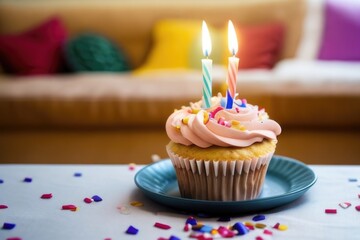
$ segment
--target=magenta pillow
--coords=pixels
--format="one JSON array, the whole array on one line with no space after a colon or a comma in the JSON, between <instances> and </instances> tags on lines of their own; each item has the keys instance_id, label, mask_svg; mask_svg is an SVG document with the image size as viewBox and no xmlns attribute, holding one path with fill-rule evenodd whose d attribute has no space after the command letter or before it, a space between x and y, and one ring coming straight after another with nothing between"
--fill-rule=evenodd
<instances>
[{"instance_id":1,"label":"magenta pillow","mask_svg":"<svg viewBox=\"0 0 360 240\"><path fill-rule=\"evenodd\" d=\"M337 0L326 0L324 12L324 29L321 43L318 58L322 60L333 60L356 61L360 60L360 2L356 0L345 0L341 1Z\"/></svg>"},{"instance_id":2,"label":"magenta pillow","mask_svg":"<svg viewBox=\"0 0 360 240\"><path fill-rule=\"evenodd\" d=\"M14 35L0 35L0 62L6 72L14 74L26 75L50 74L59 72L62 67L63 62L62 55L62 46L67 36L67 32L61 20L57 18L52 18L25 32Z\"/></svg>"}]
</instances>

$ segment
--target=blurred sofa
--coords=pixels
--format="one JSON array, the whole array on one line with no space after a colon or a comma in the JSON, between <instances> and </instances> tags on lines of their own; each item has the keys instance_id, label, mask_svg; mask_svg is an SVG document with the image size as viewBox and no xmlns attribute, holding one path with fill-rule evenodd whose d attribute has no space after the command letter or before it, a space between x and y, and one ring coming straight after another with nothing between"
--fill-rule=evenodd
<instances>
[{"instance_id":1,"label":"blurred sofa","mask_svg":"<svg viewBox=\"0 0 360 240\"><path fill-rule=\"evenodd\" d=\"M95 32L107 37L126 52L132 71L120 72L91 72L61 73L27 76L11 75L4 72L0 75L0 162L7 163L150 163L153 153L166 158L164 145L168 142L164 127L167 116L175 109L201 98L202 79L200 70L195 68L182 69L160 68L153 71L139 71L148 61L158 43L153 34L155 24L165 19L181 19L204 20L215 28L221 28L229 20L246 25L256 25L274 22L284 25L284 37L275 66L265 69L253 68L240 70L238 74L237 87L240 96L255 104L265 107L271 117L279 122L284 130L279 139L278 154L294 157L307 163L324 164L358 164L360 138L360 61L354 61L319 59L325 23L325 1L280 0L196 2L186 1L175 3L165 1L149 2L140 0L129 2L107 1L74 2L66 1L0 1L0 34L17 34L53 16L59 17L66 27L70 38L84 32ZM223 92L226 70L222 65L215 65L213 73L213 92Z\"/></svg>"}]
</instances>

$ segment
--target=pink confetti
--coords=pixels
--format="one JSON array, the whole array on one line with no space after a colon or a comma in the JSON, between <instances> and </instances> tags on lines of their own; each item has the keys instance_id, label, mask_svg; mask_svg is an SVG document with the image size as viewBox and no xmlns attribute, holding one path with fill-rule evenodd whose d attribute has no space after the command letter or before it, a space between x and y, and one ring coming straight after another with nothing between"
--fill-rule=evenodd
<instances>
[{"instance_id":1,"label":"pink confetti","mask_svg":"<svg viewBox=\"0 0 360 240\"><path fill-rule=\"evenodd\" d=\"M19 237L9 237L11 238L7 238L6 240L23 240Z\"/></svg>"},{"instance_id":2,"label":"pink confetti","mask_svg":"<svg viewBox=\"0 0 360 240\"><path fill-rule=\"evenodd\" d=\"M41 199L51 199L53 197L52 193L47 193L49 194L43 194L41 197Z\"/></svg>"},{"instance_id":3,"label":"pink confetti","mask_svg":"<svg viewBox=\"0 0 360 240\"><path fill-rule=\"evenodd\" d=\"M0 205L0 209L7 209L9 207L6 205Z\"/></svg>"},{"instance_id":4,"label":"pink confetti","mask_svg":"<svg viewBox=\"0 0 360 240\"><path fill-rule=\"evenodd\" d=\"M262 232L267 235L272 235L273 234L272 231L271 231L267 229L266 229Z\"/></svg>"},{"instance_id":5,"label":"pink confetti","mask_svg":"<svg viewBox=\"0 0 360 240\"><path fill-rule=\"evenodd\" d=\"M280 223L276 223L273 227L274 229L278 229L280 225Z\"/></svg>"},{"instance_id":6,"label":"pink confetti","mask_svg":"<svg viewBox=\"0 0 360 240\"><path fill-rule=\"evenodd\" d=\"M134 163L130 163L129 166L129 170L132 171L136 169L136 164Z\"/></svg>"},{"instance_id":7,"label":"pink confetti","mask_svg":"<svg viewBox=\"0 0 360 240\"><path fill-rule=\"evenodd\" d=\"M186 233L187 232L190 230L191 226L191 224L187 223L188 224L185 224L183 229Z\"/></svg>"},{"instance_id":8,"label":"pink confetti","mask_svg":"<svg viewBox=\"0 0 360 240\"><path fill-rule=\"evenodd\" d=\"M336 214L337 212L337 210L335 209L325 209L325 213L330 214Z\"/></svg>"},{"instance_id":9,"label":"pink confetti","mask_svg":"<svg viewBox=\"0 0 360 240\"><path fill-rule=\"evenodd\" d=\"M161 223L157 222L154 224L154 228L155 227L162 229L165 229L166 230L171 228L171 226Z\"/></svg>"},{"instance_id":10,"label":"pink confetti","mask_svg":"<svg viewBox=\"0 0 360 240\"><path fill-rule=\"evenodd\" d=\"M257 240L265 240L260 236L258 236L254 239Z\"/></svg>"},{"instance_id":11,"label":"pink confetti","mask_svg":"<svg viewBox=\"0 0 360 240\"><path fill-rule=\"evenodd\" d=\"M339 206L343 208L344 209L346 209L351 206L351 203L347 202L342 202L344 203L339 203Z\"/></svg>"},{"instance_id":12,"label":"pink confetti","mask_svg":"<svg viewBox=\"0 0 360 240\"><path fill-rule=\"evenodd\" d=\"M223 226L221 226L217 229L219 234L224 238L230 238L236 235L235 234L235 233L230 230L227 228Z\"/></svg>"},{"instance_id":13,"label":"pink confetti","mask_svg":"<svg viewBox=\"0 0 360 240\"><path fill-rule=\"evenodd\" d=\"M360 205L359 205L354 208L358 211L360 211Z\"/></svg>"},{"instance_id":14,"label":"pink confetti","mask_svg":"<svg viewBox=\"0 0 360 240\"><path fill-rule=\"evenodd\" d=\"M88 204L92 203L94 201L90 198L86 197L86 199L85 197L83 201Z\"/></svg>"}]
</instances>

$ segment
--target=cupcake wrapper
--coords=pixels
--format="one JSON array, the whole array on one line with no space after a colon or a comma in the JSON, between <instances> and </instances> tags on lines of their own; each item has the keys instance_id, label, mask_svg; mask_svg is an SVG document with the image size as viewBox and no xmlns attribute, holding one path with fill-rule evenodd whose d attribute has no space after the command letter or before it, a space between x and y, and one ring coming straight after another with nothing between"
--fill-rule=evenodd
<instances>
[{"instance_id":1,"label":"cupcake wrapper","mask_svg":"<svg viewBox=\"0 0 360 240\"><path fill-rule=\"evenodd\" d=\"M176 172L180 193L182 197L188 198L205 200L228 201L250 200L251 199L257 198L261 191L269 163L273 155L273 152L257 159L247 160L223 160L213 161L193 159L184 158L174 153L168 149L168 153Z\"/></svg>"}]
</instances>

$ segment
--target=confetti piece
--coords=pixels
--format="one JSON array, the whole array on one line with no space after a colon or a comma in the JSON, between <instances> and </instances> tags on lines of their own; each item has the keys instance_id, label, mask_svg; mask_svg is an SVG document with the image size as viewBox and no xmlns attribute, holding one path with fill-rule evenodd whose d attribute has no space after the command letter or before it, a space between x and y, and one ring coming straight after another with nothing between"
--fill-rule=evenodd
<instances>
[{"instance_id":1,"label":"confetti piece","mask_svg":"<svg viewBox=\"0 0 360 240\"><path fill-rule=\"evenodd\" d=\"M358 194L358 198L360 198L360 194Z\"/></svg>"},{"instance_id":2,"label":"confetti piece","mask_svg":"<svg viewBox=\"0 0 360 240\"><path fill-rule=\"evenodd\" d=\"M4 180L0 179L0 184L3 184L4 182Z\"/></svg>"},{"instance_id":3,"label":"confetti piece","mask_svg":"<svg viewBox=\"0 0 360 240\"><path fill-rule=\"evenodd\" d=\"M281 231L284 231L288 229L288 226L286 225L280 224L277 229Z\"/></svg>"},{"instance_id":4,"label":"confetti piece","mask_svg":"<svg viewBox=\"0 0 360 240\"><path fill-rule=\"evenodd\" d=\"M32 178L26 177L25 177L23 181L23 182L27 182L28 183L32 182Z\"/></svg>"},{"instance_id":5,"label":"confetti piece","mask_svg":"<svg viewBox=\"0 0 360 240\"><path fill-rule=\"evenodd\" d=\"M77 207L74 205L63 205L62 208L62 210L66 210L75 211L77 210Z\"/></svg>"},{"instance_id":6,"label":"confetti piece","mask_svg":"<svg viewBox=\"0 0 360 240\"><path fill-rule=\"evenodd\" d=\"M171 228L171 226L161 223L157 222L154 224L154 228L155 227L162 229L165 229L166 230Z\"/></svg>"},{"instance_id":7,"label":"confetti piece","mask_svg":"<svg viewBox=\"0 0 360 240\"><path fill-rule=\"evenodd\" d=\"M253 221L258 221L265 220L265 216L263 215L257 215L252 218Z\"/></svg>"},{"instance_id":8,"label":"confetti piece","mask_svg":"<svg viewBox=\"0 0 360 240\"><path fill-rule=\"evenodd\" d=\"M257 240L265 240L260 236L258 236L254 239Z\"/></svg>"},{"instance_id":9,"label":"confetti piece","mask_svg":"<svg viewBox=\"0 0 360 240\"><path fill-rule=\"evenodd\" d=\"M276 223L273 227L274 229L278 229L279 225L280 225L280 223Z\"/></svg>"},{"instance_id":10,"label":"confetti piece","mask_svg":"<svg viewBox=\"0 0 360 240\"><path fill-rule=\"evenodd\" d=\"M219 217L221 218L217 219L217 221L222 222L227 222L231 221L231 218L229 217Z\"/></svg>"},{"instance_id":11,"label":"confetti piece","mask_svg":"<svg viewBox=\"0 0 360 240\"><path fill-rule=\"evenodd\" d=\"M206 225L202 226L199 230L200 232L209 233L211 232L213 228L212 227L208 225Z\"/></svg>"},{"instance_id":12,"label":"confetti piece","mask_svg":"<svg viewBox=\"0 0 360 240\"><path fill-rule=\"evenodd\" d=\"M0 209L7 209L9 207L6 205L0 205Z\"/></svg>"},{"instance_id":13,"label":"confetti piece","mask_svg":"<svg viewBox=\"0 0 360 240\"><path fill-rule=\"evenodd\" d=\"M194 225L197 225L197 220L195 218L191 217L189 217L188 219L187 217L186 224Z\"/></svg>"},{"instance_id":14,"label":"confetti piece","mask_svg":"<svg viewBox=\"0 0 360 240\"><path fill-rule=\"evenodd\" d=\"M94 195L92 198L92 200L96 201L94 202L99 202L103 200L102 198L97 195Z\"/></svg>"},{"instance_id":15,"label":"confetti piece","mask_svg":"<svg viewBox=\"0 0 360 240\"><path fill-rule=\"evenodd\" d=\"M110 238L106 238L103 240L113 240Z\"/></svg>"},{"instance_id":16,"label":"confetti piece","mask_svg":"<svg viewBox=\"0 0 360 240\"><path fill-rule=\"evenodd\" d=\"M238 235L244 235L248 233L249 231L247 227L242 223L240 222L235 223L232 227L234 229L238 231Z\"/></svg>"},{"instance_id":17,"label":"confetti piece","mask_svg":"<svg viewBox=\"0 0 360 240\"><path fill-rule=\"evenodd\" d=\"M87 197L83 199L84 202L88 204L92 203L94 200L90 198Z\"/></svg>"},{"instance_id":18,"label":"confetti piece","mask_svg":"<svg viewBox=\"0 0 360 240\"><path fill-rule=\"evenodd\" d=\"M272 231L271 231L267 229L266 229L262 232L267 235L272 235L273 234Z\"/></svg>"},{"instance_id":19,"label":"confetti piece","mask_svg":"<svg viewBox=\"0 0 360 240\"><path fill-rule=\"evenodd\" d=\"M137 234L139 230L134 227L130 225L126 231L127 234L136 235Z\"/></svg>"},{"instance_id":20,"label":"confetti piece","mask_svg":"<svg viewBox=\"0 0 360 240\"><path fill-rule=\"evenodd\" d=\"M358 211L360 211L360 205L359 205L354 208Z\"/></svg>"},{"instance_id":21,"label":"confetti piece","mask_svg":"<svg viewBox=\"0 0 360 240\"><path fill-rule=\"evenodd\" d=\"M186 233L187 232L190 230L191 226L191 224L187 223L188 224L185 224L183 229Z\"/></svg>"},{"instance_id":22,"label":"confetti piece","mask_svg":"<svg viewBox=\"0 0 360 240\"><path fill-rule=\"evenodd\" d=\"M351 203L347 202L342 202L344 203L339 203L339 206L343 208L344 209L346 209L351 206Z\"/></svg>"},{"instance_id":23,"label":"confetti piece","mask_svg":"<svg viewBox=\"0 0 360 240\"><path fill-rule=\"evenodd\" d=\"M256 226L255 227L259 229L263 229L266 228L266 224L258 223L254 225Z\"/></svg>"},{"instance_id":24,"label":"confetti piece","mask_svg":"<svg viewBox=\"0 0 360 240\"><path fill-rule=\"evenodd\" d=\"M181 240L181 239L177 237L172 235L173 236L170 236L169 240Z\"/></svg>"},{"instance_id":25,"label":"confetti piece","mask_svg":"<svg viewBox=\"0 0 360 240\"><path fill-rule=\"evenodd\" d=\"M220 226L217 230L220 235L224 238L230 238L236 235L235 234L235 233L227 228L223 226ZM247 229L246 230L247 232Z\"/></svg>"},{"instance_id":26,"label":"confetti piece","mask_svg":"<svg viewBox=\"0 0 360 240\"><path fill-rule=\"evenodd\" d=\"M9 238L5 239L7 240L23 240L21 238L17 237L11 237Z\"/></svg>"},{"instance_id":27,"label":"confetti piece","mask_svg":"<svg viewBox=\"0 0 360 240\"><path fill-rule=\"evenodd\" d=\"M192 225L192 230L197 231L199 231L200 230L202 226L205 226L203 224L199 223L195 225Z\"/></svg>"},{"instance_id":28,"label":"confetti piece","mask_svg":"<svg viewBox=\"0 0 360 240\"><path fill-rule=\"evenodd\" d=\"M134 201L130 202L130 205L136 207L142 207L144 204L141 202L137 201Z\"/></svg>"},{"instance_id":29,"label":"confetti piece","mask_svg":"<svg viewBox=\"0 0 360 240\"><path fill-rule=\"evenodd\" d=\"M337 212L337 210L335 209L325 209L325 213L330 214L336 214Z\"/></svg>"},{"instance_id":30,"label":"confetti piece","mask_svg":"<svg viewBox=\"0 0 360 240\"><path fill-rule=\"evenodd\" d=\"M3 225L2 229L8 230L12 230L11 229L15 228L16 224L12 223L7 223L6 221Z\"/></svg>"},{"instance_id":31,"label":"confetti piece","mask_svg":"<svg viewBox=\"0 0 360 240\"><path fill-rule=\"evenodd\" d=\"M356 182L359 181L355 178L349 178L348 181L351 182Z\"/></svg>"},{"instance_id":32,"label":"confetti piece","mask_svg":"<svg viewBox=\"0 0 360 240\"><path fill-rule=\"evenodd\" d=\"M49 194L44 194L39 198L44 199L51 199L53 197L52 194L53 193L47 193Z\"/></svg>"},{"instance_id":33,"label":"confetti piece","mask_svg":"<svg viewBox=\"0 0 360 240\"><path fill-rule=\"evenodd\" d=\"M133 171L134 170L136 169L136 164L134 163L130 163L129 166L129 170Z\"/></svg>"},{"instance_id":34,"label":"confetti piece","mask_svg":"<svg viewBox=\"0 0 360 240\"><path fill-rule=\"evenodd\" d=\"M74 175L74 177L82 177L82 173L78 172L75 172Z\"/></svg>"}]
</instances>

